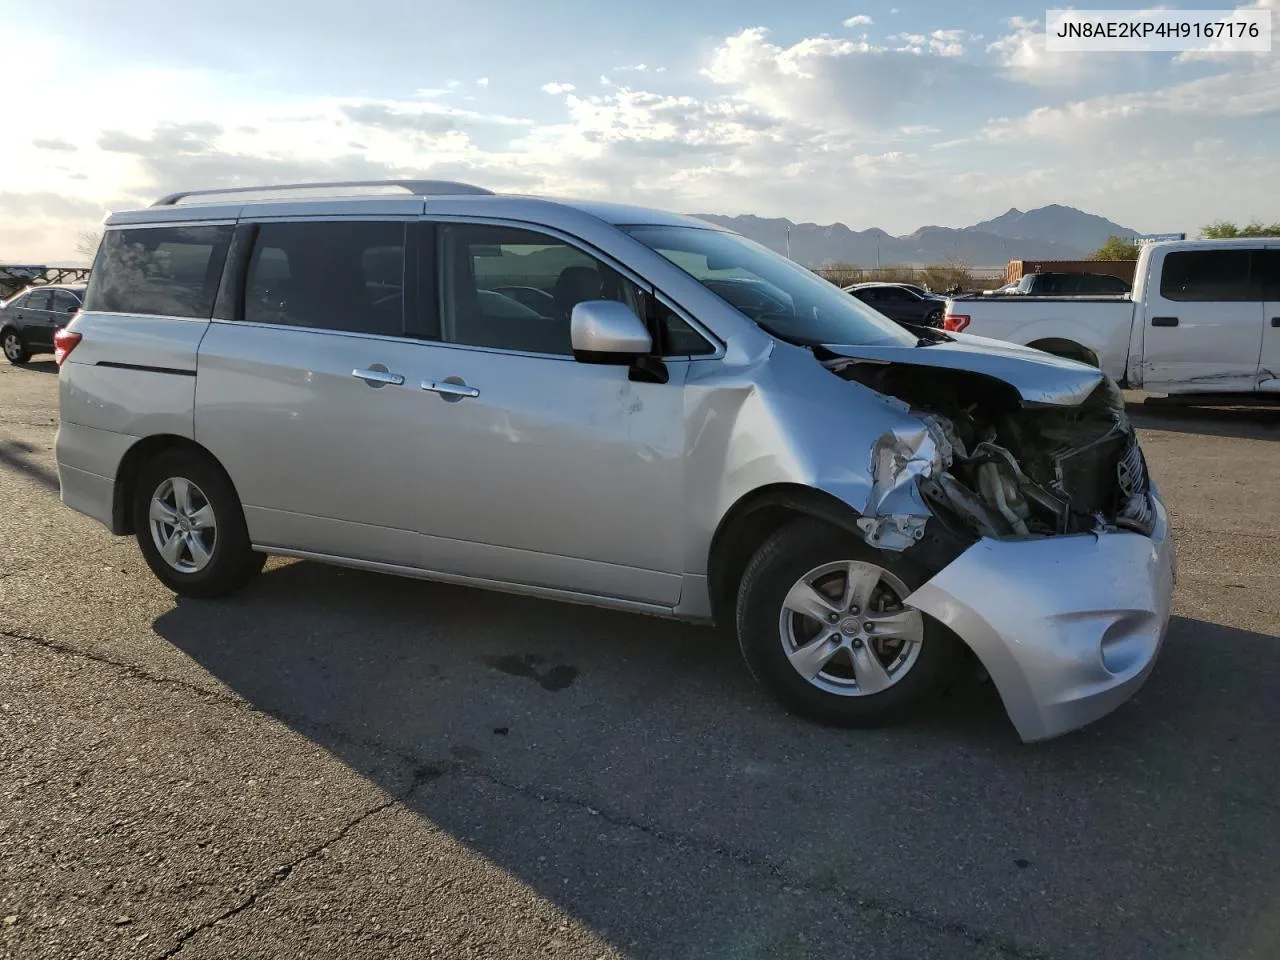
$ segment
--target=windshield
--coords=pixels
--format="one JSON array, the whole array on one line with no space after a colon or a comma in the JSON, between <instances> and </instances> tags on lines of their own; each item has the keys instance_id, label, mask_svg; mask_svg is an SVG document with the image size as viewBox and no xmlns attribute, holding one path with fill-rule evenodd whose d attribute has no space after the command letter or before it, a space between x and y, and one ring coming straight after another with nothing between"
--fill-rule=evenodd
<instances>
[{"instance_id":1,"label":"windshield","mask_svg":"<svg viewBox=\"0 0 1280 960\"><path fill-rule=\"evenodd\" d=\"M830 344L860 345L883 344L914 344L918 339L892 321L805 268L759 244L735 234L694 227L647 225L633 225L620 228L673 263L771 334L788 341L807 345Z\"/></svg>"}]
</instances>

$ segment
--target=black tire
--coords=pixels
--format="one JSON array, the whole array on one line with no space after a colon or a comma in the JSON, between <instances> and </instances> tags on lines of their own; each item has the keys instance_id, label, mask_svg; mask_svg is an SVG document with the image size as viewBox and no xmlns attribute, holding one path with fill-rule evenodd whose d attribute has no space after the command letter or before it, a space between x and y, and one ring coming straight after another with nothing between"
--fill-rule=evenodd
<instances>
[{"instance_id":1,"label":"black tire","mask_svg":"<svg viewBox=\"0 0 1280 960\"><path fill-rule=\"evenodd\" d=\"M941 328L943 324L943 312L940 310L936 310L928 314L925 320L925 324L930 327L937 328Z\"/></svg>"},{"instance_id":2,"label":"black tire","mask_svg":"<svg viewBox=\"0 0 1280 960\"><path fill-rule=\"evenodd\" d=\"M750 671L789 711L824 724L845 727L879 726L904 720L942 693L957 671L963 651L962 642L944 626L922 613L923 631L917 660L901 678L880 693L846 696L820 689L800 675L789 663L778 627L783 601L791 587L807 573L831 561L862 561L877 564L914 591L929 575L914 569L895 554L870 548L858 537L822 521L798 520L781 529L762 545L749 564L740 582L737 609L737 629L740 646Z\"/></svg>"},{"instance_id":3,"label":"black tire","mask_svg":"<svg viewBox=\"0 0 1280 960\"><path fill-rule=\"evenodd\" d=\"M251 548L242 508L231 482L220 466L207 455L191 449L178 449L160 453L140 468L134 493L133 512L135 535L143 556L158 579L180 596L205 599L225 596L242 587L261 571L267 557ZM215 533L208 547L209 559L200 569L188 573L177 569L162 557L153 535L150 513L152 499L161 486L172 479L181 479L193 484L214 515Z\"/></svg>"},{"instance_id":4,"label":"black tire","mask_svg":"<svg viewBox=\"0 0 1280 960\"><path fill-rule=\"evenodd\" d=\"M30 359L31 353L18 331L11 328L5 328L0 334L0 349L11 364L18 365L25 365Z\"/></svg>"}]
</instances>

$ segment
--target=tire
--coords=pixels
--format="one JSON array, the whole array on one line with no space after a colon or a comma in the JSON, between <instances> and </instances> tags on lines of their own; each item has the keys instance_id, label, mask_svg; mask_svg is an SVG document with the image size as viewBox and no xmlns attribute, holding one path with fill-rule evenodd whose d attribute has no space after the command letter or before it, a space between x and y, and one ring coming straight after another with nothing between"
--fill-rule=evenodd
<instances>
[{"instance_id":1,"label":"tire","mask_svg":"<svg viewBox=\"0 0 1280 960\"><path fill-rule=\"evenodd\" d=\"M943 323L943 313L939 309L929 313L925 319L925 325L935 328L941 328Z\"/></svg>"},{"instance_id":2,"label":"tire","mask_svg":"<svg viewBox=\"0 0 1280 960\"><path fill-rule=\"evenodd\" d=\"M266 555L252 551L240 502L228 477L218 464L209 457L193 449L163 451L140 468L134 495L133 512L135 535L144 558L157 578L179 596L204 599L226 596L248 583L264 566ZM166 559L158 539L176 546ZM185 503L186 523L176 508ZM161 502L153 522L153 503L156 499Z\"/></svg>"},{"instance_id":3,"label":"tire","mask_svg":"<svg viewBox=\"0 0 1280 960\"><path fill-rule=\"evenodd\" d=\"M898 602L928 578L893 554L870 548L856 536L820 521L800 520L785 526L764 543L750 562L739 585L736 628L742 653L752 673L789 711L827 725L846 727L875 726L898 722L914 714L945 689L958 668L964 647L954 634L925 615ZM839 615L839 623L820 622L785 609L784 602L805 577L830 566L856 571L863 608ZM815 646L821 635L837 631L840 647L814 679L806 679L792 663L797 646L815 651L815 664L838 642L832 639L823 649ZM842 594L849 578L839 569L815 578L820 590ZM869 664L868 656L874 657L881 671L855 669L856 662ZM804 642L806 628L814 629L814 638ZM862 629L874 620L872 633ZM865 587L874 574L874 589Z\"/></svg>"},{"instance_id":4,"label":"tire","mask_svg":"<svg viewBox=\"0 0 1280 960\"><path fill-rule=\"evenodd\" d=\"M9 363L16 365L24 365L29 361L31 354L18 331L11 328L5 328L0 334L0 347Z\"/></svg>"}]
</instances>

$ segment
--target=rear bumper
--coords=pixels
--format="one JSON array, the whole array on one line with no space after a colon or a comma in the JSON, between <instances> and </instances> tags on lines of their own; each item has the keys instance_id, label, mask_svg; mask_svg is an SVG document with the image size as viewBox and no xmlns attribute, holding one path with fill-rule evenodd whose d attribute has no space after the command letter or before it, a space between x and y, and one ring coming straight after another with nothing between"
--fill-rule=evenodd
<instances>
[{"instance_id":1,"label":"rear bumper","mask_svg":"<svg viewBox=\"0 0 1280 960\"><path fill-rule=\"evenodd\" d=\"M99 521L109 529L113 529L113 514L114 480L102 477L65 465L58 465L61 501L66 505Z\"/></svg>"},{"instance_id":2,"label":"rear bumper","mask_svg":"<svg viewBox=\"0 0 1280 960\"><path fill-rule=\"evenodd\" d=\"M62 420L55 439L55 453L62 503L99 521L114 532L114 514L115 480L123 457L136 438Z\"/></svg>"},{"instance_id":3,"label":"rear bumper","mask_svg":"<svg viewBox=\"0 0 1280 960\"><path fill-rule=\"evenodd\" d=\"M1153 493L1157 522L1151 537L1125 531L1023 541L981 540L906 599L907 603L945 623L972 647L995 684L1013 724L1024 741L1047 739L1086 725L1114 710L1136 692L1152 669L1162 645L1170 613L1175 566L1175 548L1164 507Z\"/></svg>"}]
</instances>

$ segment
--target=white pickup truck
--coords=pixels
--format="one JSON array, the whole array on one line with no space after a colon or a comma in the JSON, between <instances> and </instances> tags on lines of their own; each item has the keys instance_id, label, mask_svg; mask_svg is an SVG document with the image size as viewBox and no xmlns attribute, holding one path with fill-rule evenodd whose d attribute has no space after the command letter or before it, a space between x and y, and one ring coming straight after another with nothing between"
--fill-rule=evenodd
<instances>
[{"instance_id":1,"label":"white pickup truck","mask_svg":"<svg viewBox=\"0 0 1280 960\"><path fill-rule=\"evenodd\" d=\"M943 329L1023 344L1095 365L1123 386L1165 394L1276 393L1280 400L1280 239L1166 241L1147 245L1139 253L1132 295L1117 297L972 296L947 300Z\"/></svg>"}]
</instances>

